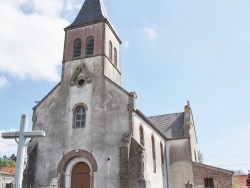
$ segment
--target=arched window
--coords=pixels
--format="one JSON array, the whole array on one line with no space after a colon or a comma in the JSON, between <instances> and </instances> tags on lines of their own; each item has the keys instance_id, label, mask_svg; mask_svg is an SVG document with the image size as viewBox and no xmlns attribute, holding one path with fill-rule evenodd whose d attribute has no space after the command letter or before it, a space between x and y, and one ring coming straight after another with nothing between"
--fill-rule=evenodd
<instances>
[{"instance_id":1,"label":"arched window","mask_svg":"<svg viewBox=\"0 0 250 188\"><path fill-rule=\"evenodd\" d=\"M93 36L89 36L86 40L86 49L85 54L88 55L92 55L94 52L94 37Z\"/></svg>"},{"instance_id":2,"label":"arched window","mask_svg":"<svg viewBox=\"0 0 250 188\"><path fill-rule=\"evenodd\" d=\"M74 128L81 128L85 127L86 117L86 108L85 110L84 106L81 105L81 106L76 107L74 115Z\"/></svg>"},{"instance_id":3,"label":"arched window","mask_svg":"<svg viewBox=\"0 0 250 188\"><path fill-rule=\"evenodd\" d=\"M81 38L80 40L79 38L75 40L74 43L73 53L73 57L79 57L81 54Z\"/></svg>"},{"instance_id":4,"label":"arched window","mask_svg":"<svg viewBox=\"0 0 250 188\"><path fill-rule=\"evenodd\" d=\"M194 149L194 152L195 162L197 162L196 151Z\"/></svg>"},{"instance_id":5,"label":"arched window","mask_svg":"<svg viewBox=\"0 0 250 188\"><path fill-rule=\"evenodd\" d=\"M161 160L163 166L164 163L164 158L163 145L161 141L160 145L161 155Z\"/></svg>"},{"instance_id":6,"label":"arched window","mask_svg":"<svg viewBox=\"0 0 250 188\"><path fill-rule=\"evenodd\" d=\"M162 141L160 144L161 158L162 170L162 174L164 177L164 151Z\"/></svg>"},{"instance_id":7,"label":"arched window","mask_svg":"<svg viewBox=\"0 0 250 188\"><path fill-rule=\"evenodd\" d=\"M155 174L156 172L156 159L155 146L155 142L154 135L151 136L152 148L152 152L153 164L153 168Z\"/></svg>"},{"instance_id":8,"label":"arched window","mask_svg":"<svg viewBox=\"0 0 250 188\"><path fill-rule=\"evenodd\" d=\"M117 68L117 51L115 47L114 50L114 64Z\"/></svg>"},{"instance_id":9,"label":"arched window","mask_svg":"<svg viewBox=\"0 0 250 188\"><path fill-rule=\"evenodd\" d=\"M140 138L140 143L143 147L144 145L144 133L142 125L141 124L139 128Z\"/></svg>"},{"instance_id":10,"label":"arched window","mask_svg":"<svg viewBox=\"0 0 250 188\"><path fill-rule=\"evenodd\" d=\"M112 56L113 56L112 52L113 48L112 43L113 42L109 41L109 58L112 62Z\"/></svg>"}]
</instances>

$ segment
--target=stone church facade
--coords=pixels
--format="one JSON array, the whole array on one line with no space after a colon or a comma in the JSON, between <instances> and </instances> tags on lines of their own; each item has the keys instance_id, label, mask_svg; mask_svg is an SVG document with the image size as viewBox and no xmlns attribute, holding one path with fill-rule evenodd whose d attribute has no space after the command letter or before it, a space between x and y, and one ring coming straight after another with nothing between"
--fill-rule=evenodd
<instances>
[{"instance_id":1,"label":"stone church facade","mask_svg":"<svg viewBox=\"0 0 250 188\"><path fill-rule=\"evenodd\" d=\"M190 187L201 188L205 187L226 188L231 188L231 184L225 182L231 182L232 172L205 165L198 164L198 152L196 135L192 112L189 102L184 108L184 112L147 117L136 107L136 93L127 91L120 86L121 74L120 49L121 41L109 21L102 0L86 0L74 22L65 29L65 38L61 80L33 109L33 130L43 130L47 133L45 138L34 138L29 142L28 151L28 163L24 175L24 184L38 186L56 186L64 188L127 188L145 187L158 188L179 188Z\"/></svg>"}]
</instances>

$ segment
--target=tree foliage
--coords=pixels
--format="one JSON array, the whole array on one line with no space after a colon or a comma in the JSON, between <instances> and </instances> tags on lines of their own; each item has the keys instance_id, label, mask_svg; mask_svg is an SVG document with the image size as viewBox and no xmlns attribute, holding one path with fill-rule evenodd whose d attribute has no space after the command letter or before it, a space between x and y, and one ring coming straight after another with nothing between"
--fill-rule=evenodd
<instances>
[{"instance_id":1,"label":"tree foliage","mask_svg":"<svg viewBox=\"0 0 250 188\"><path fill-rule=\"evenodd\" d=\"M235 176L236 174L236 176L239 175L246 175L246 173L241 170L232 170Z\"/></svg>"},{"instance_id":2,"label":"tree foliage","mask_svg":"<svg viewBox=\"0 0 250 188\"><path fill-rule=\"evenodd\" d=\"M8 158L5 154L2 158L0 156L0 168L5 167L15 167L16 165L16 156L17 155L13 154L9 157Z\"/></svg>"}]
</instances>

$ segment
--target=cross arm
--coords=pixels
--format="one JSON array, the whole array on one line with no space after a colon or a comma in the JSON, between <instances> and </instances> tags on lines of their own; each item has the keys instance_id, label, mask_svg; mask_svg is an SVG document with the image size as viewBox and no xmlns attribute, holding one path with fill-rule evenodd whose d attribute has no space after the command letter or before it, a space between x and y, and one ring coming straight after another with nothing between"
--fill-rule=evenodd
<instances>
[{"instance_id":1,"label":"cross arm","mask_svg":"<svg viewBox=\"0 0 250 188\"><path fill-rule=\"evenodd\" d=\"M24 132L23 135L24 137L29 138L44 137L45 137L45 132L41 130L37 130L37 131L28 132ZM14 132L8 132L2 133L2 138L6 139L10 139L19 138L20 134L20 132L18 131Z\"/></svg>"},{"instance_id":2,"label":"cross arm","mask_svg":"<svg viewBox=\"0 0 250 188\"><path fill-rule=\"evenodd\" d=\"M2 133L2 138L6 139L10 139L17 138L20 136L20 132L18 131L14 132L8 132Z\"/></svg>"},{"instance_id":3,"label":"cross arm","mask_svg":"<svg viewBox=\"0 0 250 188\"><path fill-rule=\"evenodd\" d=\"M24 137L32 138L41 137L45 137L45 132L41 130L35 130L37 131L28 132L24 132Z\"/></svg>"}]
</instances>

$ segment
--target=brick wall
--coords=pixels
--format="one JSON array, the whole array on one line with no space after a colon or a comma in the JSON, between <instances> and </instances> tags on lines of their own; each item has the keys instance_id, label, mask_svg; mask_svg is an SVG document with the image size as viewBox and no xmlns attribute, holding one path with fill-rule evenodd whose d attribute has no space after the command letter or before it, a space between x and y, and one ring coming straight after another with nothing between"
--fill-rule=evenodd
<instances>
[{"instance_id":1,"label":"brick wall","mask_svg":"<svg viewBox=\"0 0 250 188\"><path fill-rule=\"evenodd\" d=\"M213 180L214 188L232 188L232 177L233 173L230 171L214 167L198 163L193 163L194 182L194 187L197 188L204 188L205 186L204 179L207 178L213 178Z\"/></svg>"}]
</instances>

